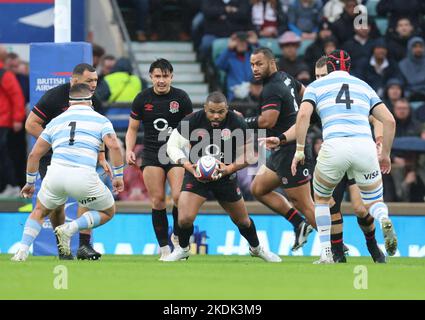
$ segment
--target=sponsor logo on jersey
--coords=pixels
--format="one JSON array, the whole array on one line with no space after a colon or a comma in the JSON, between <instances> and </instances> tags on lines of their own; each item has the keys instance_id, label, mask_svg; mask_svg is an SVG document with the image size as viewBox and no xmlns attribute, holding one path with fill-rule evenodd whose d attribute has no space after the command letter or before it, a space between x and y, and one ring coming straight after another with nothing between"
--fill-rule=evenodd
<instances>
[{"instance_id":1,"label":"sponsor logo on jersey","mask_svg":"<svg viewBox=\"0 0 425 320\"><path fill-rule=\"evenodd\" d=\"M179 103L176 101L171 101L169 105L170 107L169 111L172 113L177 113L179 110Z\"/></svg>"},{"instance_id":2,"label":"sponsor logo on jersey","mask_svg":"<svg viewBox=\"0 0 425 320\"><path fill-rule=\"evenodd\" d=\"M94 197L91 197L78 201L82 204L86 204L94 201L98 198Z\"/></svg>"},{"instance_id":3,"label":"sponsor logo on jersey","mask_svg":"<svg viewBox=\"0 0 425 320\"><path fill-rule=\"evenodd\" d=\"M146 104L144 105L145 111L152 111L154 106L151 104Z\"/></svg>"},{"instance_id":4,"label":"sponsor logo on jersey","mask_svg":"<svg viewBox=\"0 0 425 320\"><path fill-rule=\"evenodd\" d=\"M364 174L364 176L366 180L370 180L375 178L379 175L379 171L374 171L374 172L366 174Z\"/></svg>"},{"instance_id":5,"label":"sponsor logo on jersey","mask_svg":"<svg viewBox=\"0 0 425 320\"><path fill-rule=\"evenodd\" d=\"M231 129L224 128L226 129L221 130L221 137L223 141L226 141L230 139L231 138L231 134L232 134L230 130Z\"/></svg>"}]
</instances>

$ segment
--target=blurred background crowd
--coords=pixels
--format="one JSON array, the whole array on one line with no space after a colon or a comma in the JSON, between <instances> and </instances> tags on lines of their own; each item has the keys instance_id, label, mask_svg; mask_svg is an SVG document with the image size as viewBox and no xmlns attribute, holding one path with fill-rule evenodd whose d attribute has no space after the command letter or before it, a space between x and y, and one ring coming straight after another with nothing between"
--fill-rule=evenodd
<instances>
[{"instance_id":1,"label":"blurred background crowd","mask_svg":"<svg viewBox=\"0 0 425 320\"><path fill-rule=\"evenodd\" d=\"M378 93L394 116L397 124L396 138L413 138L395 144L392 154L393 168L391 175L384 176L385 201L424 202L425 195L425 1L418 0L195 0L117 0L118 5L134 47L146 48L154 43L172 46L174 42L189 43L194 53L193 60L199 64L200 71L189 71L192 78L200 75L208 90L221 90L226 94L231 106L248 116L256 113L262 84L253 80L249 60L250 54L257 46L267 46L276 54L279 69L292 75L306 86L315 79L314 66L317 59L337 48L346 50L352 57L352 74L364 80ZM135 95L150 85L148 74L136 51L128 57L117 57L105 51L101 44L93 44L93 63L98 72L99 78L96 94L104 103L105 114L113 116L113 106L117 104L129 114L129 107ZM18 112L13 124L3 122L0 112L0 144L7 144L12 158L11 170L1 170L0 197L17 196L19 189L25 182L25 167L27 148L25 130L23 125L25 114ZM2 86L9 93L13 108L21 110L29 101L29 66L15 53L8 53L4 48L0 48L0 69L12 71L20 87ZM127 168L125 177L128 190L119 196L123 200L147 200L147 194L140 171L134 168ZM309 136L316 156L322 142L320 128L312 128ZM241 171L239 177L245 198L250 201L249 185L252 177ZM185 89L184 80L179 85L180 68L175 68L175 86ZM207 95L201 92L199 100L188 91L196 107L202 107L202 98ZM120 117L121 129L125 133L127 119ZM6 135L2 134L2 126L14 129ZM5 74L0 73L0 85L5 83ZM140 143L135 152L139 154L144 147ZM182 63L175 54L176 61L170 60L177 65ZM2 107L4 97L0 96L0 111ZM147 63L150 58L149 54L145 54Z\"/></svg>"}]
</instances>

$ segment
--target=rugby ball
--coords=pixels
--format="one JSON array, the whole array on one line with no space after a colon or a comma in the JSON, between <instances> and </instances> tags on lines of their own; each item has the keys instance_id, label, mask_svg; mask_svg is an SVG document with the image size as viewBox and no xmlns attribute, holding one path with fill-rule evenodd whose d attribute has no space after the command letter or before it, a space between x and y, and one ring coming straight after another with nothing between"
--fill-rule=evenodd
<instances>
[{"instance_id":1,"label":"rugby ball","mask_svg":"<svg viewBox=\"0 0 425 320\"><path fill-rule=\"evenodd\" d=\"M202 157L197 161L196 172L200 180L212 180L214 176L218 173L217 169L219 168L217 161L213 156L207 155L209 156L204 156Z\"/></svg>"}]
</instances>

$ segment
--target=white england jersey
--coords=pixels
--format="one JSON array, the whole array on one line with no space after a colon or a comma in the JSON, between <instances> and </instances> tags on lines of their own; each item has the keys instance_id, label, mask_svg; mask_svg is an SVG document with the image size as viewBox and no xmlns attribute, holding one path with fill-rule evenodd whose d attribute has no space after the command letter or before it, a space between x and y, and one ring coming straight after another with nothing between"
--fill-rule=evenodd
<instances>
[{"instance_id":1,"label":"white england jersey","mask_svg":"<svg viewBox=\"0 0 425 320\"><path fill-rule=\"evenodd\" d=\"M372 138L371 129L368 118L373 108L382 102L374 90L365 82L355 77L344 71L334 71L328 75L313 82L306 89L303 97L303 101L308 101L312 103L321 119L323 130L323 140L341 137Z\"/></svg>"},{"instance_id":2,"label":"white england jersey","mask_svg":"<svg viewBox=\"0 0 425 320\"><path fill-rule=\"evenodd\" d=\"M40 137L52 145L53 152L52 163L69 165L77 167L96 168L99 150L103 141L103 137L107 134L115 134L112 124L107 118L94 111L91 107L83 105L72 105L69 109L52 120L43 131Z\"/></svg>"}]
</instances>

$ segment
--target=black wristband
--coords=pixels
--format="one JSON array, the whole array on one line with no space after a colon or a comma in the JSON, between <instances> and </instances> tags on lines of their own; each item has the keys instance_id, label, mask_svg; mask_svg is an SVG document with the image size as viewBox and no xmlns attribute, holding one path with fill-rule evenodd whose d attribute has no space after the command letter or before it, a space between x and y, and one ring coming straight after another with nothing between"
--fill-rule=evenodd
<instances>
[{"instance_id":1,"label":"black wristband","mask_svg":"<svg viewBox=\"0 0 425 320\"><path fill-rule=\"evenodd\" d=\"M99 150L99 152L105 152L105 150Z\"/></svg>"},{"instance_id":2,"label":"black wristband","mask_svg":"<svg viewBox=\"0 0 425 320\"><path fill-rule=\"evenodd\" d=\"M244 119L248 127L248 128L252 129L256 129L260 128L258 126L258 119L259 117L257 116L255 117L249 117Z\"/></svg>"},{"instance_id":3,"label":"black wristband","mask_svg":"<svg viewBox=\"0 0 425 320\"><path fill-rule=\"evenodd\" d=\"M285 143L287 140L287 138L285 134L283 133L278 136L278 137L280 141L281 142Z\"/></svg>"}]
</instances>

